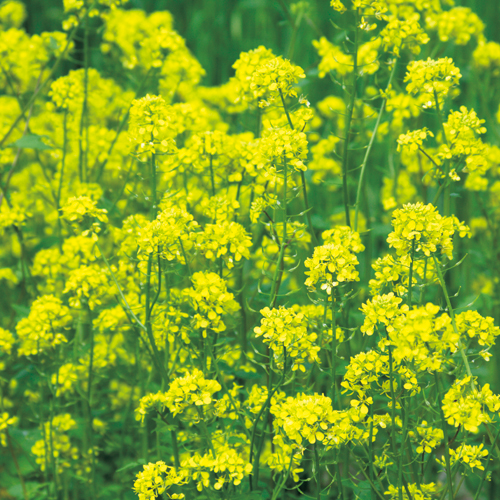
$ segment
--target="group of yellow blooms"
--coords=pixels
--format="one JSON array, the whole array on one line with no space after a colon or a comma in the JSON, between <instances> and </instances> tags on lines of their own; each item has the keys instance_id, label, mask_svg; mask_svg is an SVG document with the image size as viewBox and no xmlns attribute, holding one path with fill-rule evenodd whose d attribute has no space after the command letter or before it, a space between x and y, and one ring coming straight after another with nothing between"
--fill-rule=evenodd
<instances>
[{"instance_id":1,"label":"group of yellow blooms","mask_svg":"<svg viewBox=\"0 0 500 500\"><path fill-rule=\"evenodd\" d=\"M129 498L131 488L139 500L207 498L355 498L421 500L452 498L465 487L477 500L486 480L499 468L500 397L484 375L496 371L485 364L497 353L500 280L498 241L500 234L500 152L476 110L456 105L463 73L445 50L462 45L463 72L500 83L500 45L484 38L484 24L470 8L455 6L453 0L331 0L331 16L345 27L346 42L337 45L325 37L315 40L319 78L332 77L332 93L312 106L304 94L311 76L298 65L262 46L241 54L229 81L215 88L200 84L205 72L176 31L171 13L127 9L125 0L64 0L64 31L31 36L22 29L27 10L19 0L0 2L0 309L0 477L0 498ZM118 64L136 85L132 90L86 64L59 77L58 63L76 53L76 40L99 25L101 57L111 66ZM481 260L471 242L492 248ZM500 112L487 123L499 134ZM256 130L241 130L250 116ZM374 188L380 190L380 208L373 199ZM301 12L304 2L296 2L291 12Z\"/></svg>"}]
</instances>

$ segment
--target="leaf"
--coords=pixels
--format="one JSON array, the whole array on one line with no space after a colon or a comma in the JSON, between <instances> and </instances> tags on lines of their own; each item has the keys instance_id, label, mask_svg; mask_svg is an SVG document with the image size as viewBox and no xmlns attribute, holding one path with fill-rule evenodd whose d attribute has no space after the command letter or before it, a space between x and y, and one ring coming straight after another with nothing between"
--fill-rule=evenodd
<instances>
[{"instance_id":1,"label":"leaf","mask_svg":"<svg viewBox=\"0 0 500 500\"><path fill-rule=\"evenodd\" d=\"M117 470L115 471L117 472L121 472L135 467L140 466L145 464L145 460L141 459L137 460L139 461L133 462L132 462Z\"/></svg>"},{"instance_id":2,"label":"leaf","mask_svg":"<svg viewBox=\"0 0 500 500\"><path fill-rule=\"evenodd\" d=\"M227 442L229 443L227 444L238 444L236 443L242 444L246 444L246 441L243 439L237 436L230 436Z\"/></svg>"},{"instance_id":3,"label":"leaf","mask_svg":"<svg viewBox=\"0 0 500 500\"><path fill-rule=\"evenodd\" d=\"M46 137L47 136L42 136L35 134L27 134L22 137L16 141L10 144L9 147L14 147L23 149L27 149L46 150L53 149L52 147L47 145L42 141L42 137Z\"/></svg>"}]
</instances>

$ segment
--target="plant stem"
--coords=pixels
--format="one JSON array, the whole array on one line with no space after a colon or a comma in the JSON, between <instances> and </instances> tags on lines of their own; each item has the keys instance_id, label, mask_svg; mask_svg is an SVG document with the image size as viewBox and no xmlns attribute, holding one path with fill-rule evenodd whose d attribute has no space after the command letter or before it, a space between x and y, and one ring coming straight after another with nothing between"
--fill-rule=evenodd
<instances>
[{"instance_id":1,"label":"plant stem","mask_svg":"<svg viewBox=\"0 0 500 500\"><path fill-rule=\"evenodd\" d=\"M445 216L449 216L451 211L451 185L449 181L450 161L448 158L445 162L445 171L444 188L443 211ZM434 96L436 104L436 110L443 137L444 142L449 145L444 126L444 123L440 107L437 93L434 88Z\"/></svg>"},{"instance_id":2,"label":"plant stem","mask_svg":"<svg viewBox=\"0 0 500 500\"><path fill-rule=\"evenodd\" d=\"M412 288L413 274L414 262L415 248L416 242L415 237L412 241L412 245L410 257L409 279L408 288L408 301L407 303L409 308L411 309L412 303Z\"/></svg>"},{"instance_id":3,"label":"plant stem","mask_svg":"<svg viewBox=\"0 0 500 500\"><path fill-rule=\"evenodd\" d=\"M316 498L317 500L321 500L321 487L320 468L320 464L318 452L317 447L317 440L314 444L314 455L316 474L315 476L316 480L316 485L317 489L316 494Z\"/></svg>"},{"instance_id":4,"label":"plant stem","mask_svg":"<svg viewBox=\"0 0 500 500\"><path fill-rule=\"evenodd\" d=\"M332 291L331 297L332 329L331 357L332 367L331 365L332 384L331 389L332 401L332 405L335 409L336 405L336 352L337 348L336 329L336 320L335 295L335 291Z\"/></svg>"},{"instance_id":5,"label":"plant stem","mask_svg":"<svg viewBox=\"0 0 500 500\"><path fill-rule=\"evenodd\" d=\"M79 179L81 183L87 182L87 161L88 139L88 83L89 61L88 18L89 11L87 8L83 21L83 26L84 32L83 36L84 52L84 67L83 90L83 99L78 142L79 146L79 164L78 162ZM85 143L85 148L84 145L84 131L86 132Z\"/></svg>"},{"instance_id":6,"label":"plant stem","mask_svg":"<svg viewBox=\"0 0 500 500\"><path fill-rule=\"evenodd\" d=\"M349 142L352 120L356 97L356 90L358 74L358 17L359 13L356 9L355 23L354 40L353 65L353 71L351 88L350 99L347 107L346 126L344 137L342 160L343 184L343 197L346 221L346 225L350 227L351 225L349 209L348 175L348 164Z\"/></svg>"},{"instance_id":7,"label":"plant stem","mask_svg":"<svg viewBox=\"0 0 500 500\"><path fill-rule=\"evenodd\" d=\"M366 151L361 168L360 176L358 182L355 206L354 231L358 231L358 217L363 183L367 164L373 144L375 140L382 117L386 107L387 99L385 96L378 114L375 126ZM394 62L386 89L385 94L389 91L391 86L397 64L398 58Z\"/></svg>"},{"instance_id":8,"label":"plant stem","mask_svg":"<svg viewBox=\"0 0 500 500\"><path fill-rule=\"evenodd\" d=\"M303 189L304 201L306 216L307 221L309 230L314 246L318 246L318 241L315 233L313 228L310 211L307 192L307 186L304 172L305 171L301 170L301 180ZM294 126L286 106L285 100L281 89L279 89L281 99L284 110L291 130L295 130Z\"/></svg>"}]
</instances>

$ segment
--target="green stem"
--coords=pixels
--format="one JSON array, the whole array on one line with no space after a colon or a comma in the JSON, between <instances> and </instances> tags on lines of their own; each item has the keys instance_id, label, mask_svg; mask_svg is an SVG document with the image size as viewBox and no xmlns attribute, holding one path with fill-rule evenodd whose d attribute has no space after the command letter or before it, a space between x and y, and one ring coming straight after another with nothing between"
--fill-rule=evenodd
<instances>
[{"instance_id":1,"label":"green stem","mask_svg":"<svg viewBox=\"0 0 500 500\"><path fill-rule=\"evenodd\" d=\"M317 491L316 492L316 498L317 500L321 500L321 486L320 469L320 465L319 456L317 448L317 442L315 442L314 445L314 455L316 474L315 473Z\"/></svg>"},{"instance_id":2,"label":"green stem","mask_svg":"<svg viewBox=\"0 0 500 500\"><path fill-rule=\"evenodd\" d=\"M211 153L209 156L209 160L210 174L211 182L212 196L215 196L216 191L215 188L215 182L213 166L213 156Z\"/></svg>"},{"instance_id":3,"label":"green stem","mask_svg":"<svg viewBox=\"0 0 500 500\"><path fill-rule=\"evenodd\" d=\"M488 475L489 470L492 459L489 459L483 472L483 474L481 478L479 486L474 496L474 500L478 500L480 494L484 483ZM492 443L492 448L494 448L498 439L500 435L500 426Z\"/></svg>"},{"instance_id":4,"label":"green stem","mask_svg":"<svg viewBox=\"0 0 500 500\"><path fill-rule=\"evenodd\" d=\"M443 211L445 216L449 216L451 212L451 183L447 181L449 181L450 162L448 159L445 162L445 179L443 185L445 186L444 188ZM440 107L437 93L434 88L434 96L436 104L436 110L441 130L443 135L443 140L449 147L449 143L446 135L442 113Z\"/></svg>"},{"instance_id":5,"label":"green stem","mask_svg":"<svg viewBox=\"0 0 500 500\"><path fill-rule=\"evenodd\" d=\"M79 137L78 141L79 147L79 162L78 167L80 183L87 182L87 161L88 139L88 84L89 62L89 50L88 15L89 11L87 8L83 21L83 26L84 32L83 36L84 54L84 68L83 91L83 95L82 112L80 122ZM86 133L86 143L84 148L84 130Z\"/></svg>"},{"instance_id":6,"label":"green stem","mask_svg":"<svg viewBox=\"0 0 500 500\"><path fill-rule=\"evenodd\" d=\"M416 242L415 238L413 238L412 243L412 245L410 257L409 280L408 287L408 301L407 303L409 308L411 309L412 303L412 288L414 261L415 250Z\"/></svg>"},{"instance_id":7,"label":"green stem","mask_svg":"<svg viewBox=\"0 0 500 500\"><path fill-rule=\"evenodd\" d=\"M155 220L157 213L157 199L156 176L156 156L153 152L151 155L151 193L152 199L151 216L151 220ZM152 140L153 142L153 137Z\"/></svg>"},{"instance_id":8,"label":"green stem","mask_svg":"<svg viewBox=\"0 0 500 500\"><path fill-rule=\"evenodd\" d=\"M290 460L287 471L286 475L284 475L282 480L278 487L273 493L271 500L275 500L278 498L279 494L284 487L288 478L290 474L293 463L293 451L292 449Z\"/></svg>"},{"instance_id":9,"label":"green stem","mask_svg":"<svg viewBox=\"0 0 500 500\"><path fill-rule=\"evenodd\" d=\"M279 254L278 257L272 283L270 296L271 300L271 307L275 307L281 281L279 278L281 268L281 264L284 258L287 238L287 178L288 174L287 169L287 161L284 155L283 160L284 170L283 168L284 182L282 206L282 210L283 230Z\"/></svg>"},{"instance_id":10,"label":"green stem","mask_svg":"<svg viewBox=\"0 0 500 500\"><path fill-rule=\"evenodd\" d=\"M342 161L343 183L343 197L346 221L346 225L350 227L351 226L349 209L348 174L348 165L349 143L353 113L355 105L357 80L358 76L358 16L359 14L357 10L356 11L354 39L353 66L353 71L351 89L350 100L347 107L346 128L344 138Z\"/></svg>"},{"instance_id":11,"label":"green stem","mask_svg":"<svg viewBox=\"0 0 500 500\"><path fill-rule=\"evenodd\" d=\"M331 366L332 384L331 389L332 401L332 405L335 409L336 405L336 353L337 349L336 328L336 319L335 296L335 291L333 291L331 295L332 330L331 356Z\"/></svg>"},{"instance_id":12,"label":"green stem","mask_svg":"<svg viewBox=\"0 0 500 500\"><path fill-rule=\"evenodd\" d=\"M306 216L307 221L309 230L314 246L318 246L318 241L315 233L313 228L307 192L307 185L304 172L303 170L300 171L303 191ZM291 130L295 130L291 117L286 106L285 100L281 89L279 89L281 99L284 110Z\"/></svg>"},{"instance_id":13,"label":"green stem","mask_svg":"<svg viewBox=\"0 0 500 500\"><path fill-rule=\"evenodd\" d=\"M390 383L391 405L391 418L392 422L391 429L391 438L392 450L395 458L397 454L395 435L396 420L395 422L396 400L394 389L394 382L393 363L392 350L391 345L388 346L389 362L389 373Z\"/></svg>"},{"instance_id":14,"label":"green stem","mask_svg":"<svg viewBox=\"0 0 500 500\"><path fill-rule=\"evenodd\" d=\"M408 417L408 413L404 407L404 400L401 396L401 409L403 420L403 424L401 441L400 456L398 472L398 488L400 500L402 500L403 481L404 481L403 471L404 451L407 435Z\"/></svg>"},{"instance_id":15,"label":"green stem","mask_svg":"<svg viewBox=\"0 0 500 500\"><path fill-rule=\"evenodd\" d=\"M445 448L445 459L446 467L447 483L447 487L449 495L449 500L453 500L453 489L451 469L449 448L447 435L446 430L446 423L442 406L442 402L443 398L439 384L438 372L436 370L434 373L435 384L438 397L438 403L439 411L441 419L441 425L443 433L444 444Z\"/></svg>"},{"instance_id":16,"label":"green stem","mask_svg":"<svg viewBox=\"0 0 500 500\"><path fill-rule=\"evenodd\" d=\"M379 127L387 102L387 98L385 96L384 98L378 114L375 126L366 151L361 168L360 176L358 182L355 206L354 231L358 231L358 217L363 183L367 164ZM386 88L385 95L389 92L395 72L398 59L396 59L393 65L390 75L388 83Z\"/></svg>"},{"instance_id":17,"label":"green stem","mask_svg":"<svg viewBox=\"0 0 500 500\"><path fill-rule=\"evenodd\" d=\"M67 150L67 119L68 111L69 110L65 109L63 120L63 144L60 176L57 194L56 201L56 208L59 213L63 182ZM61 219L62 218L58 217L58 227L59 247L62 251L62 232Z\"/></svg>"}]
</instances>

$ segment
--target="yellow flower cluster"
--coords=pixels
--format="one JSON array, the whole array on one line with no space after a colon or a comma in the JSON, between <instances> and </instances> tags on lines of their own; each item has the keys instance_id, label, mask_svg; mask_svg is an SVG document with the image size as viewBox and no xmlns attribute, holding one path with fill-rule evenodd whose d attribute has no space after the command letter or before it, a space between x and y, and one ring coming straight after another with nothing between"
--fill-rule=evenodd
<instances>
[{"instance_id":1,"label":"yellow flower cluster","mask_svg":"<svg viewBox=\"0 0 500 500\"><path fill-rule=\"evenodd\" d=\"M172 500L179 500L184 498L185 494L169 494L167 490L174 485L182 485L187 483L186 474L184 470L176 471L175 468L167 465L162 460L155 463L149 463L143 466L143 470L137 474L133 489L134 493L138 495L139 500L154 500L165 495Z\"/></svg>"},{"instance_id":2,"label":"yellow flower cluster","mask_svg":"<svg viewBox=\"0 0 500 500\"><path fill-rule=\"evenodd\" d=\"M82 304L87 304L91 310L102 304L104 298L108 295L110 286L109 279L104 271L95 266L82 266L69 273L63 293L71 293L69 301L70 306L76 309L82 307Z\"/></svg>"},{"instance_id":3,"label":"yellow flower cluster","mask_svg":"<svg viewBox=\"0 0 500 500\"><path fill-rule=\"evenodd\" d=\"M485 134L487 129L483 126L484 120L480 120L474 110L468 111L466 107L462 106L459 111L451 112L444 126L449 144L442 145L439 150L439 157L443 159L449 159L460 160L465 158L465 164L464 171L476 174L484 174L490 166L488 159L489 148L480 138L476 138L476 134Z\"/></svg>"},{"instance_id":4,"label":"yellow flower cluster","mask_svg":"<svg viewBox=\"0 0 500 500\"><path fill-rule=\"evenodd\" d=\"M418 485L413 483L407 485L411 498L408 494L405 487L400 488L390 485L388 489L383 495L388 495L388 500L401 500L401 498L404 500L432 500L436 491L436 487L435 483L422 484Z\"/></svg>"},{"instance_id":5,"label":"yellow flower cluster","mask_svg":"<svg viewBox=\"0 0 500 500\"><path fill-rule=\"evenodd\" d=\"M452 386L444 396L442 407L447 422L455 427L462 426L465 430L473 433L477 433L482 423L490 423L492 420L487 410L495 414L500 408L500 397L493 394L488 384L485 384L480 391L474 390L473 394L470 386L471 380L469 376L461 380L459 379L455 380Z\"/></svg>"},{"instance_id":6,"label":"yellow flower cluster","mask_svg":"<svg viewBox=\"0 0 500 500\"><path fill-rule=\"evenodd\" d=\"M253 93L256 99L266 95L266 99L259 102L259 106L263 107L268 106L278 99L280 103L281 95L285 98L289 96L296 97L295 85L306 76L302 68L291 63L290 61L279 56L265 61L260 65L256 67L255 71L252 75L250 85L250 89Z\"/></svg>"},{"instance_id":7,"label":"yellow flower cluster","mask_svg":"<svg viewBox=\"0 0 500 500\"><path fill-rule=\"evenodd\" d=\"M390 20L387 25L383 28L380 34L385 51L392 51L398 57L401 50L407 48L413 54L418 55L421 50L421 46L427 44L430 39L419 23L420 15L416 13L405 19L399 19L395 18Z\"/></svg>"},{"instance_id":8,"label":"yellow flower cluster","mask_svg":"<svg viewBox=\"0 0 500 500\"><path fill-rule=\"evenodd\" d=\"M322 37L318 40L313 40L313 44L321 58L318 68L320 78L323 78L331 72L344 76L352 72L353 66L352 56L344 53L341 48L333 45L326 37Z\"/></svg>"},{"instance_id":9,"label":"yellow flower cluster","mask_svg":"<svg viewBox=\"0 0 500 500\"><path fill-rule=\"evenodd\" d=\"M398 145L397 150L400 151L403 147L407 147L411 151L415 151L419 150L423 143L429 136L434 138L434 134L426 128L417 130L409 131L405 134L401 134L397 139Z\"/></svg>"},{"instance_id":10,"label":"yellow flower cluster","mask_svg":"<svg viewBox=\"0 0 500 500\"><path fill-rule=\"evenodd\" d=\"M359 281L359 274L355 267L358 263L357 257L347 249L341 245L331 243L314 248L313 257L309 258L305 261L305 266L310 270L305 272L308 277L305 282L306 286L311 290L315 290L319 283L322 290L326 290L328 295L331 295L332 289L341 283L351 281Z\"/></svg>"},{"instance_id":11,"label":"yellow flower cluster","mask_svg":"<svg viewBox=\"0 0 500 500\"><path fill-rule=\"evenodd\" d=\"M42 429L44 438L35 442L30 451L36 456L35 462L40 465L41 471L45 471L47 463L50 463L51 457L56 457L56 466L59 474L66 469L71 467L71 462L78 459L79 455L77 446L72 445L69 437L66 433L71 430L77 428L77 423L67 412L66 414L56 415L51 422L45 422Z\"/></svg>"},{"instance_id":12,"label":"yellow flower cluster","mask_svg":"<svg viewBox=\"0 0 500 500\"><path fill-rule=\"evenodd\" d=\"M108 223L107 210L97 208L97 202L86 196L80 196L78 197L71 197L60 209L62 213L61 217L74 225L83 225L85 230L82 232L82 236L86 236L92 233L92 238L95 242L97 239L97 235L100 231L100 224L97 222L93 222L97 219L98 222Z\"/></svg>"},{"instance_id":13,"label":"yellow flower cluster","mask_svg":"<svg viewBox=\"0 0 500 500\"><path fill-rule=\"evenodd\" d=\"M238 303L234 300L234 295L228 292L226 282L215 273L209 272L197 272L192 275L193 288L187 289L184 292L189 299L192 306L196 312L193 319L193 324L194 328L202 330L203 337L207 338L207 329L216 332L222 332L226 330L226 326L222 319L222 315L231 315L238 311L240 307Z\"/></svg>"},{"instance_id":14,"label":"yellow flower cluster","mask_svg":"<svg viewBox=\"0 0 500 500\"><path fill-rule=\"evenodd\" d=\"M363 252L365 248L361 241L361 238L358 232L354 231L348 226L337 226L333 229L324 231L321 236L325 244L333 244L342 246L351 252L358 253Z\"/></svg>"},{"instance_id":15,"label":"yellow flower cluster","mask_svg":"<svg viewBox=\"0 0 500 500\"><path fill-rule=\"evenodd\" d=\"M160 254L161 258L170 261L177 260L185 265L184 254L180 245L183 245L185 251L189 250L192 245L189 239L190 231L194 230L197 226L197 222L193 220L193 216L181 208L175 206L171 206L160 212L154 221L147 222L143 227L137 229L137 235L138 257L142 260L147 260L148 256Z\"/></svg>"},{"instance_id":16,"label":"yellow flower cluster","mask_svg":"<svg viewBox=\"0 0 500 500\"><path fill-rule=\"evenodd\" d=\"M416 450L418 454L426 453L430 453L440 445L443 440L444 434L442 429L434 428L428 425L427 421L423 420L420 424L415 427L416 431L409 431L410 438L416 443Z\"/></svg>"},{"instance_id":17,"label":"yellow flower cluster","mask_svg":"<svg viewBox=\"0 0 500 500\"><path fill-rule=\"evenodd\" d=\"M404 362L412 363L414 367L420 371L429 371L439 370L444 362L449 350L454 353L457 349L457 344L459 337L454 331L450 317L446 314L438 315L440 307L428 302L425 306L415 307L397 318L393 325L393 329L389 334L390 341L393 346L393 358L398 363Z\"/></svg>"},{"instance_id":18,"label":"yellow flower cluster","mask_svg":"<svg viewBox=\"0 0 500 500\"><path fill-rule=\"evenodd\" d=\"M194 369L183 377L176 378L170 385L168 391L154 394L149 394L141 398L139 406L136 410L136 419L142 422L145 416L149 411L154 410L161 413L167 408L175 416L182 413L187 409L193 406L196 407L208 406L214 402L213 394L221 390L221 385L215 380L206 379L200 370Z\"/></svg>"},{"instance_id":19,"label":"yellow flower cluster","mask_svg":"<svg viewBox=\"0 0 500 500\"><path fill-rule=\"evenodd\" d=\"M483 444L476 446L464 444L455 449L457 450L450 449L450 467L454 465L457 461L463 463L472 469L476 468L480 470L484 470L484 467L481 461L487 457L489 453L487 449L483 449ZM444 464L444 459L440 463Z\"/></svg>"},{"instance_id":20,"label":"yellow flower cluster","mask_svg":"<svg viewBox=\"0 0 500 500\"><path fill-rule=\"evenodd\" d=\"M394 247L398 255L403 256L409 254L414 243L416 253L422 253L427 257L441 249L441 253L445 255L451 260L453 247L452 236L457 232L460 237L470 236L470 229L465 224L460 222L455 216L449 217L444 217L440 215L432 204L425 205L419 202L415 204L408 204L394 211L392 223L394 231L390 233L387 239L390 247Z\"/></svg>"},{"instance_id":21,"label":"yellow flower cluster","mask_svg":"<svg viewBox=\"0 0 500 500\"><path fill-rule=\"evenodd\" d=\"M357 394L361 396L371 389L372 382L380 382L389 372L389 356L373 350L366 352L362 352L351 358L350 362L348 366L341 385L345 390Z\"/></svg>"},{"instance_id":22,"label":"yellow flower cluster","mask_svg":"<svg viewBox=\"0 0 500 500\"><path fill-rule=\"evenodd\" d=\"M306 135L301 131L282 128L276 129L273 128L268 130L259 143L259 150L269 167L280 165L285 161L297 171L305 171L307 168L303 161L307 158L308 146Z\"/></svg>"},{"instance_id":23,"label":"yellow flower cluster","mask_svg":"<svg viewBox=\"0 0 500 500\"><path fill-rule=\"evenodd\" d=\"M317 441L322 443L326 438L326 432L335 420L331 399L323 395L307 395L303 393L293 397L289 397L285 400L271 406L271 413L275 418L274 424L290 441L294 442L296 446L300 446L304 439L313 445Z\"/></svg>"},{"instance_id":24,"label":"yellow flower cluster","mask_svg":"<svg viewBox=\"0 0 500 500\"><path fill-rule=\"evenodd\" d=\"M28 317L21 319L16 326L16 331L19 341L18 356L25 356L35 355L44 353L67 341L66 337L62 332L69 327L72 321L72 317L68 308L64 306L61 300L52 295L44 295L35 300L32 305Z\"/></svg>"},{"instance_id":25,"label":"yellow flower cluster","mask_svg":"<svg viewBox=\"0 0 500 500\"><path fill-rule=\"evenodd\" d=\"M461 76L460 71L454 64L452 58L443 58L436 60L429 58L426 60L412 61L408 66L405 78L405 82L409 82L406 89L410 94L420 94L424 100L424 108L436 107L435 96L437 94L438 102L441 106L443 100L449 93L452 88L457 85Z\"/></svg>"},{"instance_id":26,"label":"yellow flower cluster","mask_svg":"<svg viewBox=\"0 0 500 500\"><path fill-rule=\"evenodd\" d=\"M400 309L400 304L402 303L402 299L395 296L393 292L388 293L390 294L381 295L377 295L363 304L360 310L362 311L365 317L363 325L361 327L361 332L368 335L372 335L377 324L380 323L384 324L388 332L391 332L395 329L393 325L396 319L403 314L408 311L408 305L403 305Z\"/></svg>"},{"instance_id":27,"label":"yellow flower cluster","mask_svg":"<svg viewBox=\"0 0 500 500\"><path fill-rule=\"evenodd\" d=\"M449 10L443 11L434 16L428 16L426 20L427 28L432 31L436 31L441 42L446 42L452 39L455 45L466 45L472 38L479 39L482 37L485 26L479 17L469 7L455 7Z\"/></svg>"},{"instance_id":28,"label":"yellow flower cluster","mask_svg":"<svg viewBox=\"0 0 500 500\"><path fill-rule=\"evenodd\" d=\"M226 264L228 269L232 269L236 263L240 262L242 258L247 259L251 258L249 249L252 245L251 237L241 224L236 222L224 221L217 224L207 224L203 231L195 234L196 240L196 246L205 257L210 260L215 260L221 258Z\"/></svg>"},{"instance_id":29,"label":"yellow flower cluster","mask_svg":"<svg viewBox=\"0 0 500 500\"><path fill-rule=\"evenodd\" d=\"M15 226L19 227L23 225L31 214L27 213L20 207L8 207L7 203L3 203L0 210L0 230L11 226Z\"/></svg>"},{"instance_id":30,"label":"yellow flower cluster","mask_svg":"<svg viewBox=\"0 0 500 500\"><path fill-rule=\"evenodd\" d=\"M20 28L22 25L26 17L26 9L25 5L21 2L17 0L11 0L7 2L3 2L0 6L0 29L5 31L10 28Z\"/></svg>"},{"instance_id":31,"label":"yellow flower cluster","mask_svg":"<svg viewBox=\"0 0 500 500\"><path fill-rule=\"evenodd\" d=\"M0 415L0 443L3 447L7 447L7 434L8 428L17 424L18 422L18 418L10 415L8 412L2 412Z\"/></svg>"},{"instance_id":32,"label":"yellow flower cluster","mask_svg":"<svg viewBox=\"0 0 500 500\"><path fill-rule=\"evenodd\" d=\"M320 348L316 343L317 337L317 333L308 333L307 328L307 320L302 312L296 313L293 309L289 309L281 306L279 309L270 309L267 307L260 311L263 316L260 326L253 328L257 338L263 335L263 342L268 344L273 351L276 365L280 370L285 369L284 363L287 362L287 368L291 367L293 371L299 370L305 373L306 369L304 364L306 359L311 363L320 363L318 355Z\"/></svg>"},{"instance_id":33,"label":"yellow flower cluster","mask_svg":"<svg viewBox=\"0 0 500 500\"><path fill-rule=\"evenodd\" d=\"M172 119L169 113L169 109L164 99L159 96L152 96L148 94L144 97L133 101L130 111L129 128L129 140L136 148L137 154L146 153L154 153L152 154L172 152L175 148L175 143L172 137L168 136L169 130L169 125Z\"/></svg>"},{"instance_id":34,"label":"yellow flower cluster","mask_svg":"<svg viewBox=\"0 0 500 500\"><path fill-rule=\"evenodd\" d=\"M466 311L456 315L456 323L458 331L467 338L477 338L479 345L490 347L494 345L496 338L500 333L500 328L494 325L494 319L491 317L483 317L476 311Z\"/></svg>"},{"instance_id":35,"label":"yellow flower cluster","mask_svg":"<svg viewBox=\"0 0 500 500\"><path fill-rule=\"evenodd\" d=\"M494 76L498 76L500 73L500 44L496 42L481 40L478 45L473 54L473 63L476 68L482 71L491 70Z\"/></svg>"}]
</instances>

